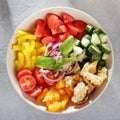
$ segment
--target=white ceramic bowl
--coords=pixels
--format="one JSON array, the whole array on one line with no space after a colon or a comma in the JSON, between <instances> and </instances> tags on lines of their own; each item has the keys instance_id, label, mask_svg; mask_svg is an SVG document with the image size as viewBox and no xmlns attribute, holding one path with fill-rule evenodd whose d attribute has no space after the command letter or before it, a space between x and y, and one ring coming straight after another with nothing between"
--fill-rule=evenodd
<instances>
[{"instance_id":1,"label":"white ceramic bowl","mask_svg":"<svg viewBox=\"0 0 120 120\"><path fill-rule=\"evenodd\" d=\"M70 14L76 18L76 19L85 21L87 23L91 24L96 27L99 28L103 29L101 25L92 17L84 12L73 8L63 7L52 7L54 8L49 8L41 10L33 14L24 20L17 28L18 30L18 28L26 30L30 30L38 18L45 18L46 14L51 12L59 15L62 11L66 12ZM8 73L10 80L14 88L23 100L27 102L28 104L37 109L43 111L47 112L45 107L43 106L38 105L34 102L36 101L30 97L23 92L21 90L18 84L17 79L15 73L15 66L14 62L15 56L15 52L11 50L12 44L16 42L15 37L15 33L14 33L11 39L8 47L6 61ZM69 108L62 112L62 114L67 113L75 112L83 109L89 106L99 98L102 94L108 85L109 82L112 74L113 66L113 52L112 47L110 41L108 41L111 47L112 52L111 52L109 60L107 62L107 66L109 70L109 75L108 80L104 82L101 86L94 91L93 94L91 94L90 98L87 103L84 104L80 106L70 106Z\"/></svg>"}]
</instances>

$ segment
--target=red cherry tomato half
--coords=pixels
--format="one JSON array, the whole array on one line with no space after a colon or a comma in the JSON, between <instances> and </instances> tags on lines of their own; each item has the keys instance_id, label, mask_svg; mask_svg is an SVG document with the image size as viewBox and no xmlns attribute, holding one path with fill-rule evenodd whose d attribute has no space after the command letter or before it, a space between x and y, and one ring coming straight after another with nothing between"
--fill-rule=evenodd
<instances>
[{"instance_id":1,"label":"red cherry tomato half","mask_svg":"<svg viewBox=\"0 0 120 120\"><path fill-rule=\"evenodd\" d=\"M35 31L35 34L36 36L41 38L42 36L43 38L43 35L45 27L45 23L43 19L39 19L38 18L37 23Z\"/></svg>"},{"instance_id":2,"label":"red cherry tomato half","mask_svg":"<svg viewBox=\"0 0 120 120\"><path fill-rule=\"evenodd\" d=\"M68 13L62 12L62 16L63 20L64 23L71 22L75 20L73 17L74 16L69 15Z\"/></svg>"},{"instance_id":3,"label":"red cherry tomato half","mask_svg":"<svg viewBox=\"0 0 120 120\"><path fill-rule=\"evenodd\" d=\"M51 41L52 43L56 42L56 39L55 38L51 36L46 36L48 37L44 37L41 41L43 45L44 44L46 47Z\"/></svg>"},{"instance_id":4,"label":"red cherry tomato half","mask_svg":"<svg viewBox=\"0 0 120 120\"><path fill-rule=\"evenodd\" d=\"M21 77L25 75L32 75L32 72L28 69L22 69L17 75L18 80L20 80Z\"/></svg>"},{"instance_id":5,"label":"red cherry tomato half","mask_svg":"<svg viewBox=\"0 0 120 120\"><path fill-rule=\"evenodd\" d=\"M43 76L42 75L39 71L39 68L35 68L33 72L35 78L39 84L40 85L43 87L46 87L47 86L45 81L44 80Z\"/></svg>"},{"instance_id":6,"label":"red cherry tomato half","mask_svg":"<svg viewBox=\"0 0 120 120\"><path fill-rule=\"evenodd\" d=\"M42 91L42 87L40 86L35 88L31 91L26 93L32 97L36 97L40 95Z\"/></svg>"},{"instance_id":7,"label":"red cherry tomato half","mask_svg":"<svg viewBox=\"0 0 120 120\"><path fill-rule=\"evenodd\" d=\"M31 75L26 75L22 76L19 80L19 84L22 90L26 92L30 91L34 89L36 85L36 81L34 77Z\"/></svg>"}]
</instances>

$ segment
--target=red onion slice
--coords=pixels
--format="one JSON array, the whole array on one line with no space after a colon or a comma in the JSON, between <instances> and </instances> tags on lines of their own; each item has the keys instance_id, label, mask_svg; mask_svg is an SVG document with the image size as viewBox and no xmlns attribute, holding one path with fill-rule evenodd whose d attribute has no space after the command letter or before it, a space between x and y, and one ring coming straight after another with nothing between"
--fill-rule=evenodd
<instances>
[{"instance_id":1,"label":"red onion slice","mask_svg":"<svg viewBox=\"0 0 120 120\"><path fill-rule=\"evenodd\" d=\"M48 54L48 48L52 47L53 42L52 44L51 41L47 46L44 53L44 56L47 56Z\"/></svg>"},{"instance_id":2,"label":"red onion slice","mask_svg":"<svg viewBox=\"0 0 120 120\"><path fill-rule=\"evenodd\" d=\"M65 75L68 75L74 72L76 69L78 65L77 60L74 64L73 68L72 69L72 70L66 72Z\"/></svg>"},{"instance_id":3,"label":"red onion slice","mask_svg":"<svg viewBox=\"0 0 120 120\"><path fill-rule=\"evenodd\" d=\"M49 73L51 71L49 70L45 70L41 68L39 71L42 73Z\"/></svg>"},{"instance_id":4,"label":"red onion slice","mask_svg":"<svg viewBox=\"0 0 120 120\"><path fill-rule=\"evenodd\" d=\"M51 56L57 56L59 52L60 51L54 51L54 50L48 55Z\"/></svg>"},{"instance_id":5,"label":"red onion slice","mask_svg":"<svg viewBox=\"0 0 120 120\"><path fill-rule=\"evenodd\" d=\"M63 43L62 42L58 42L56 43L52 46L52 50L58 48L56 47L61 47L59 46Z\"/></svg>"},{"instance_id":6,"label":"red onion slice","mask_svg":"<svg viewBox=\"0 0 120 120\"><path fill-rule=\"evenodd\" d=\"M61 52L59 52L55 58L57 62L59 58L62 58Z\"/></svg>"},{"instance_id":7,"label":"red onion slice","mask_svg":"<svg viewBox=\"0 0 120 120\"><path fill-rule=\"evenodd\" d=\"M48 85L52 85L56 82L63 78L65 74L65 72L63 72L61 77L58 78L53 80L53 79L48 78L44 73L40 73L43 75L45 81Z\"/></svg>"},{"instance_id":8,"label":"red onion slice","mask_svg":"<svg viewBox=\"0 0 120 120\"><path fill-rule=\"evenodd\" d=\"M59 72L58 71L55 75L54 74L55 78L57 78L59 74Z\"/></svg>"}]
</instances>

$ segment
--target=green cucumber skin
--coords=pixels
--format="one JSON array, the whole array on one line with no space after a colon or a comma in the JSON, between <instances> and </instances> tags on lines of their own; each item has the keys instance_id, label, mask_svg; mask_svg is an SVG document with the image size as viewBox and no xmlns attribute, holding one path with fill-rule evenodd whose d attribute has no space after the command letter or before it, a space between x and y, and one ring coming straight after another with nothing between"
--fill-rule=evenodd
<instances>
[{"instance_id":1,"label":"green cucumber skin","mask_svg":"<svg viewBox=\"0 0 120 120\"><path fill-rule=\"evenodd\" d=\"M93 29L93 34L96 33L98 35L102 33L104 33L101 29L97 28L94 30Z\"/></svg>"},{"instance_id":2,"label":"green cucumber skin","mask_svg":"<svg viewBox=\"0 0 120 120\"><path fill-rule=\"evenodd\" d=\"M101 50L100 52L99 48L92 45L90 46L89 46L88 50L91 54L96 55L101 55ZM95 49L97 48L97 50Z\"/></svg>"},{"instance_id":3,"label":"green cucumber skin","mask_svg":"<svg viewBox=\"0 0 120 120\"><path fill-rule=\"evenodd\" d=\"M99 55L92 55L91 59L92 61L96 61L97 59L97 61L101 60L101 56Z\"/></svg>"},{"instance_id":4,"label":"green cucumber skin","mask_svg":"<svg viewBox=\"0 0 120 120\"><path fill-rule=\"evenodd\" d=\"M111 51L109 47L109 50L105 48L104 44L100 44L102 45L99 45L100 50L104 53L109 54Z\"/></svg>"}]
</instances>

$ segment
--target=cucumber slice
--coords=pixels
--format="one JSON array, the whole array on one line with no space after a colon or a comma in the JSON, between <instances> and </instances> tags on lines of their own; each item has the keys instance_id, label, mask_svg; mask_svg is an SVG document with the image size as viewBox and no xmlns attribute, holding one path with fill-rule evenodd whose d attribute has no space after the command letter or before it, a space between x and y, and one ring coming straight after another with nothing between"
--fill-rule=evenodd
<instances>
[{"instance_id":1,"label":"cucumber slice","mask_svg":"<svg viewBox=\"0 0 120 120\"><path fill-rule=\"evenodd\" d=\"M105 67L106 63L106 61L104 60L100 60L97 65L98 69L102 69L100 68Z\"/></svg>"},{"instance_id":2,"label":"cucumber slice","mask_svg":"<svg viewBox=\"0 0 120 120\"><path fill-rule=\"evenodd\" d=\"M80 40L76 40L74 44L77 46L80 46L80 42L81 44Z\"/></svg>"},{"instance_id":3,"label":"cucumber slice","mask_svg":"<svg viewBox=\"0 0 120 120\"><path fill-rule=\"evenodd\" d=\"M82 54L83 50L81 47L75 46L73 48L74 53L76 56Z\"/></svg>"},{"instance_id":4,"label":"cucumber slice","mask_svg":"<svg viewBox=\"0 0 120 120\"><path fill-rule=\"evenodd\" d=\"M91 57L92 61L96 61L97 59L98 61L102 58L101 57L100 55L92 55L92 59Z\"/></svg>"},{"instance_id":5,"label":"cucumber slice","mask_svg":"<svg viewBox=\"0 0 120 120\"><path fill-rule=\"evenodd\" d=\"M107 43L107 42L109 39L107 35L103 33L99 35L100 38L102 43Z\"/></svg>"},{"instance_id":6,"label":"cucumber slice","mask_svg":"<svg viewBox=\"0 0 120 120\"><path fill-rule=\"evenodd\" d=\"M109 55L105 53L102 55L102 60L107 60L109 57Z\"/></svg>"},{"instance_id":7,"label":"cucumber slice","mask_svg":"<svg viewBox=\"0 0 120 120\"><path fill-rule=\"evenodd\" d=\"M81 45L86 48L88 46L90 42L90 35L86 34L81 40Z\"/></svg>"},{"instance_id":8,"label":"cucumber slice","mask_svg":"<svg viewBox=\"0 0 120 120\"><path fill-rule=\"evenodd\" d=\"M96 33L98 35L104 32L100 29L98 28L97 27L94 31L93 29L93 33Z\"/></svg>"},{"instance_id":9,"label":"cucumber slice","mask_svg":"<svg viewBox=\"0 0 120 120\"><path fill-rule=\"evenodd\" d=\"M78 62L81 69L82 69L86 62L84 61L80 62Z\"/></svg>"},{"instance_id":10,"label":"cucumber slice","mask_svg":"<svg viewBox=\"0 0 120 120\"><path fill-rule=\"evenodd\" d=\"M96 55L101 55L101 52L99 48L95 46L91 45L92 46L89 46L88 50L91 54Z\"/></svg>"},{"instance_id":11,"label":"cucumber slice","mask_svg":"<svg viewBox=\"0 0 120 120\"><path fill-rule=\"evenodd\" d=\"M100 40L99 36L95 33L93 35L92 33L91 42L91 44L92 42L94 46L95 44L95 46L100 44Z\"/></svg>"},{"instance_id":12,"label":"cucumber slice","mask_svg":"<svg viewBox=\"0 0 120 120\"><path fill-rule=\"evenodd\" d=\"M85 55L84 60L85 62L89 62L91 60L91 56L89 56Z\"/></svg>"},{"instance_id":13,"label":"cucumber slice","mask_svg":"<svg viewBox=\"0 0 120 120\"><path fill-rule=\"evenodd\" d=\"M83 38L85 38L89 40L91 39L91 36L88 34L84 35Z\"/></svg>"},{"instance_id":14,"label":"cucumber slice","mask_svg":"<svg viewBox=\"0 0 120 120\"><path fill-rule=\"evenodd\" d=\"M87 32L91 34L94 29L95 28L91 25L89 23L86 27Z\"/></svg>"},{"instance_id":15,"label":"cucumber slice","mask_svg":"<svg viewBox=\"0 0 120 120\"><path fill-rule=\"evenodd\" d=\"M102 52L108 54L112 51L111 50L108 44L109 43L104 43L106 44L101 44L99 47Z\"/></svg>"}]
</instances>

